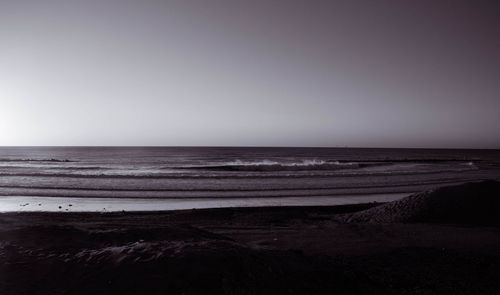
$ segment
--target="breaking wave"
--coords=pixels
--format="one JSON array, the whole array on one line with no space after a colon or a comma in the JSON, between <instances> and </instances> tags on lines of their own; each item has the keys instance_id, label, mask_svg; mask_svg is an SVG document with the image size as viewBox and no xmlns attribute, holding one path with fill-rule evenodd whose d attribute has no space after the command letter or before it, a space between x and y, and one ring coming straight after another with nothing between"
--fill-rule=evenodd
<instances>
[{"instance_id":1,"label":"breaking wave","mask_svg":"<svg viewBox=\"0 0 500 295\"><path fill-rule=\"evenodd\" d=\"M334 170L352 168L359 168L364 164L353 162L326 161L313 159L311 160L303 160L299 162L279 162L270 160L254 161L244 161L238 160L221 164L209 165L197 165L178 167L175 168L177 169L213 170L218 171L292 171L315 170Z\"/></svg>"}]
</instances>

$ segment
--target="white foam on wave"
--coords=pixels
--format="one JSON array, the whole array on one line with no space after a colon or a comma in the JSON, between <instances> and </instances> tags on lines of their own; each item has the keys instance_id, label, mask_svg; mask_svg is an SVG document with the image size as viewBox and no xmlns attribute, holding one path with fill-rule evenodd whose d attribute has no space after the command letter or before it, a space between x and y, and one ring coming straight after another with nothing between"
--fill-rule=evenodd
<instances>
[{"instance_id":1,"label":"white foam on wave","mask_svg":"<svg viewBox=\"0 0 500 295\"><path fill-rule=\"evenodd\" d=\"M221 165L234 166L272 166L276 165L283 166L291 166L289 167L298 166L311 166L329 164L339 164L339 162L327 162L322 160L314 159L305 159L299 162L292 162L288 163L284 162L280 162L266 159L267 160L255 161L247 161L237 160L228 162Z\"/></svg>"}]
</instances>

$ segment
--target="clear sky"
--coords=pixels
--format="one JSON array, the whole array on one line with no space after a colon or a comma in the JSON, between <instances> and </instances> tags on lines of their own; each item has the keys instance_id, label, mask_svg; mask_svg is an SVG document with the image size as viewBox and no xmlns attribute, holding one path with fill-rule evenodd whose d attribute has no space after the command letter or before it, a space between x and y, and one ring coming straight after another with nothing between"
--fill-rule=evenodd
<instances>
[{"instance_id":1,"label":"clear sky","mask_svg":"<svg viewBox=\"0 0 500 295\"><path fill-rule=\"evenodd\" d=\"M0 145L202 145L289 146L442 147L500 148L500 9L496 1L324 0L171 0L84 0L0 0Z\"/></svg>"}]
</instances>

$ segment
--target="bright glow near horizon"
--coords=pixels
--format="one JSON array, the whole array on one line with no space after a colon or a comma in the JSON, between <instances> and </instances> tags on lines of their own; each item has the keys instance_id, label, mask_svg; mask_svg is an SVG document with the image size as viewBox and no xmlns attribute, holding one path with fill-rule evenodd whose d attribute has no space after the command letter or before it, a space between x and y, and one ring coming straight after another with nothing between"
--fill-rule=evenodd
<instances>
[{"instance_id":1,"label":"bright glow near horizon","mask_svg":"<svg viewBox=\"0 0 500 295\"><path fill-rule=\"evenodd\" d=\"M0 145L188 145L311 146L445 147L500 148L499 84L500 70L500 25L494 9L485 5L456 1L451 10L446 1L400 2L375 4L371 1L276 1L273 5L265 1L156 1L13 1L0 1Z\"/></svg>"}]
</instances>

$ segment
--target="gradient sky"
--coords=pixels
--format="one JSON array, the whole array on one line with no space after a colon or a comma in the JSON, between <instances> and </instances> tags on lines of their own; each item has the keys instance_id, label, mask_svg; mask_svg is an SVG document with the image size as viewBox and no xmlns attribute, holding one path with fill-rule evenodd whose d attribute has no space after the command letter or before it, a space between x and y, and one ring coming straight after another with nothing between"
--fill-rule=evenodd
<instances>
[{"instance_id":1,"label":"gradient sky","mask_svg":"<svg viewBox=\"0 0 500 295\"><path fill-rule=\"evenodd\" d=\"M73 1L69 0L0 0L0 145L209 145L286 146L441 147L500 148L500 8L494 1L414 1L396 0L392 1L230 0L98 0Z\"/></svg>"}]
</instances>

